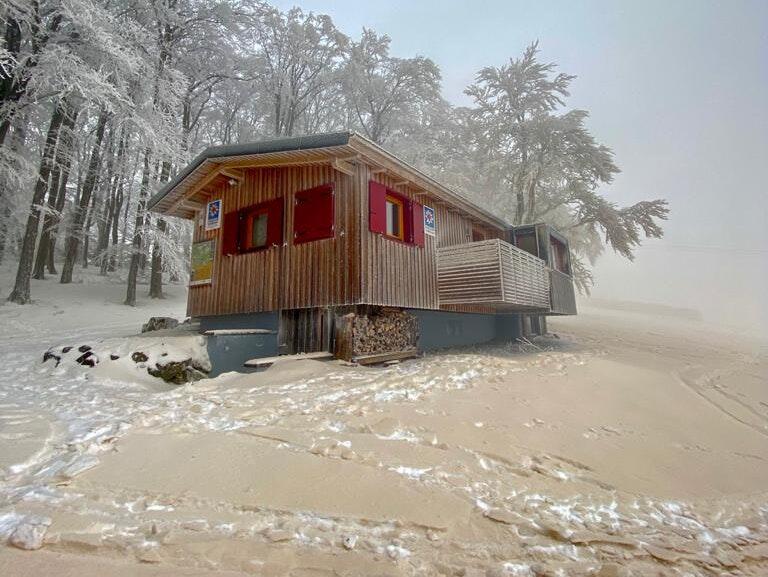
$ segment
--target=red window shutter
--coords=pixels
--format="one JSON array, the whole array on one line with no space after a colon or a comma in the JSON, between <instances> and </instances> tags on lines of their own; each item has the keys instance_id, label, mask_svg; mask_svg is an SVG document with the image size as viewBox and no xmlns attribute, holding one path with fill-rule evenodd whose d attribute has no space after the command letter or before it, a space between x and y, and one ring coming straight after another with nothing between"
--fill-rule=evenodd
<instances>
[{"instance_id":1,"label":"red window shutter","mask_svg":"<svg viewBox=\"0 0 768 577\"><path fill-rule=\"evenodd\" d=\"M411 203L412 209L412 224L411 228L412 234L412 241L415 246L424 246L425 242L424 229L423 205L415 201Z\"/></svg>"},{"instance_id":2,"label":"red window shutter","mask_svg":"<svg viewBox=\"0 0 768 577\"><path fill-rule=\"evenodd\" d=\"M227 255L236 254L238 250L240 214L237 210L224 214L223 222L222 245L222 254Z\"/></svg>"},{"instance_id":3,"label":"red window shutter","mask_svg":"<svg viewBox=\"0 0 768 577\"><path fill-rule=\"evenodd\" d=\"M267 246L271 246L275 245L280 246L283 242L283 221L284 199L280 197L264 203L268 209L267 232Z\"/></svg>"},{"instance_id":4,"label":"red window shutter","mask_svg":"<svg viewBox=\"0 0 768 577\"><path fill-rule=\"evenodd\" d=\"M382 184L370 180L369 185L369 229L375 233L386 234L386 187Z\"/></svg>"},{"instance_id":5,"label":"red window shutter","mask_svg":"<svg viewBox=\"0 0 768 577\"><path fill-rule=\"evenodd\" d=\"M326 238L332 238L334 234L334 182L296 193L294 204L294 245Z\"/></svg>"}]
</instances>

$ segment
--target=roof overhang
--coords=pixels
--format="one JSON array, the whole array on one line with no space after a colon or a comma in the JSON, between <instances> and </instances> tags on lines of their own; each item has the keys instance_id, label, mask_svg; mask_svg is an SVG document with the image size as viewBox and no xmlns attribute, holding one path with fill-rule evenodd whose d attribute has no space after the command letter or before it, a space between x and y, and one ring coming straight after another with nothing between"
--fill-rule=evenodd
<instances>
[{"instance_id":1,"label":"roof overhang","mask_svg":"<svg viewBox=\"0 0 768 577\"><path fill-rule=\"evenodd\" d=\"M201 208L221 181L240 181L244 176L240 171L247 168L296 166L331 164L338 170L349 174L354 162L363 162L382 172L395 176L418 194L429 194L453 208L461 211L482 222L501 228L508 228L508 223L478 206L463 196L436 181L366 138L354 132L341 132L268 140L250 143L209 147L200 154L155 195L150 200L148 206L150 210L171 216L192 219Z\"/></svg>"}]
</instances>

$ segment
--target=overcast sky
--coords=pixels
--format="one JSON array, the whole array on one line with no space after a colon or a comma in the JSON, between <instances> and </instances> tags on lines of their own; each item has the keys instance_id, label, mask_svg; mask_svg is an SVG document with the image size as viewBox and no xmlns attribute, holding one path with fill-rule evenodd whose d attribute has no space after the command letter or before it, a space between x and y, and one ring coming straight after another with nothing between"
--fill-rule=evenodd
<instances>
[{"instance_id":1,"label":"overcast sky","mask_svg":"<svg viewBox=\"0 0 768 577\"><path fill-rule=\"evenodd\" d=\"M596 267L595 297L650 301L700 308L708 319L768 325L765 303L768 284L768 188L766 181L768 154L768 1L674 1L599 2L400 0L380 2L302 0L298 2L275 2L282 9L296 4L307 10L329 14L345 33L356 38L365 25L392 37L391 51L398 56L424 55L434 60L442 70L444 95L455 104L471 104L462 91L482 66L497 65L520 55L529 42L539 39L542 59L558 63L562 71L577 75L568 105L590 111L589 126L598 140L612 148L622 172L605 192L610 199L623 204L649 198L667 198L672 212L666 227L666 237L639 250L633 264L608 254Z\"/></svg>"}]
</instances>

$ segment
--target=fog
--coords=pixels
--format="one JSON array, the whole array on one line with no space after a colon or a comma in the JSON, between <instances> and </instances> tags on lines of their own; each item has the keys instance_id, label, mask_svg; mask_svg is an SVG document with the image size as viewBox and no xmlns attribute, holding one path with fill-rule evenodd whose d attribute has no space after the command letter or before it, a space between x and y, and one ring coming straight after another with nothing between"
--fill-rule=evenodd
<instances>
[{"instance_id":1,"label":"fog","mask_svg":"<svg viewBox=\"0 0 768 577\"><path fill-rule=\"evenodd\" d=\"M600 299L637 300L699 309L706 320L754 329L764 327L768 321L763 288L768 280L768 213L763 165L768 157L768 66L768 3L764 2L518 2L455 2L398 0L384 3L301 1L302 8L330 14L346 34L357 34L364 26L387 32L392 39L392 52L406 57L418 53L436 60L443 74L443 93L455 104L470 104L463 91L481 66L502 64L510 57L517 57L532 40L540 39L541 60L557 62L563 72L577 75L568 105L590 111L589 125L596 138L613 149L622 172L605 192L610 199L623 205L647 198L667 198L671 211L664 238L639 248L633 264L608 252L597 264L593 296ZM294 2L277 2L284 9Z\"/></svg>"}]
</instances>

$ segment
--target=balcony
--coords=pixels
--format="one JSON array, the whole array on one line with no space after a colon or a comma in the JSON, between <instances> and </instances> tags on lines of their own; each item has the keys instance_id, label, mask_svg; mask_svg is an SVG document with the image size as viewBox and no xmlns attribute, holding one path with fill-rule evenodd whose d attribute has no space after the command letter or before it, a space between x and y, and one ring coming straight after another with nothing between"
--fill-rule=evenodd
<instances>
[{"instance_id":1,"label":"balcony","mask_svg":"<svg viewBox=\"0 0 768 577\"><path fill-rule=\"evenodd\" d=\"M548 313L550 309L550 272L544 261L519 248L498 239L494 239L450 246L438 247L437 252L437 268L439 301L441 305L465 305L469 304L490 305L502 310Z\"/></svg>"}]
</instances>

